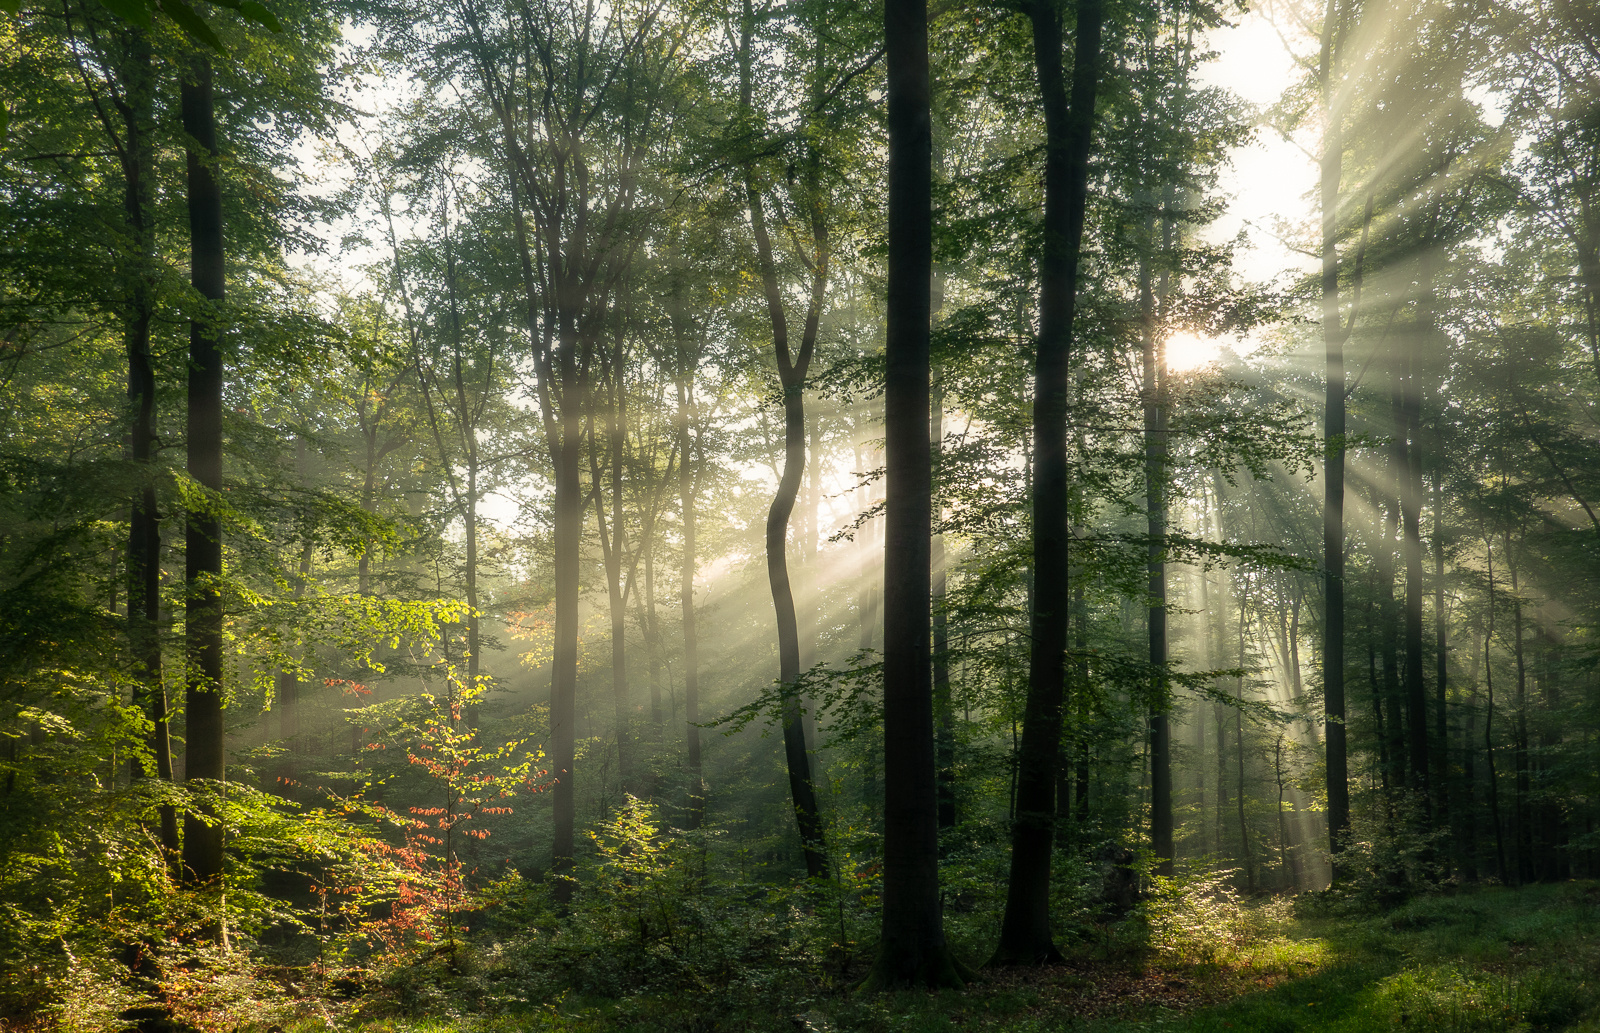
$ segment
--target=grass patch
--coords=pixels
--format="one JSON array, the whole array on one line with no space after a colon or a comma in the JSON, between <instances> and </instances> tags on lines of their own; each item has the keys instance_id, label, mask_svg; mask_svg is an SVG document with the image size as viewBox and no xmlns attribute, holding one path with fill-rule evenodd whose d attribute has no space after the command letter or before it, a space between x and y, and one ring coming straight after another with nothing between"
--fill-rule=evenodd
<instances>
[{"instance_id":1,"label":"grass patch","mask_svg":"<svg viewBox=\"0 0 1600 1033\"><path fill-rule=\"evenodd\" d=\"M753 966L750 972L711 987L666 989L644 985L622 994L565 990L502 996L497 1007L451 1014L454 993L444 979L430 992L407 991L408 1004L379 992L337 1013L308 1013L284 1030L293 1033L525 1033L1016 1033L1186 1031L1202 1033L1358 1033L1389 1029L1433 1033L1570 1031L1600 1033L1600 884L1571 883L1514 890L1490 889L1417 899L1382 913L1355 913L1323 900L1231 906L1209 914L1215 900L1170 902L1156 919L1133 919L1080 941L1069 964L1043 971L985 971L982 980L959 992L859 995L855 968L824 979ZM518 966L478 965L479 985L537 979L525 960ZM1151 937L1165 923L1167 941Z\"/></svg>"}]
</instances>

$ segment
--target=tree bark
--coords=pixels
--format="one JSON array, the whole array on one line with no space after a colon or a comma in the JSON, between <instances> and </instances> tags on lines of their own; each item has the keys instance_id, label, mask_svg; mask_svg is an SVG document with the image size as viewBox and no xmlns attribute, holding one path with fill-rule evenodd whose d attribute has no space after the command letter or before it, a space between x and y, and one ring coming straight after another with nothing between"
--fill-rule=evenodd
<instances>
[{"instance_id":1,"label":"tree bark","mask_svg":"<svg viewBox=\"0 0 1600 1033\"><path fill-rule=\"evenodd\" d=\"M1151 846L1157 860L1156 875L1173 875L1174 845L1169 688L1165 674L1168 661L1165 550L1166 521L1167 410L1164 397L1166 376L1164 348L1159 339L1157 301L1152 281L1154 219L1147 219L1144 228L1146 248L1140 262L1139 283L1142 323L1142 403L1144 428L1147 535L1147 644L1151 672L1149 731L1151 795ZM1168 222L1163 218L1163 247L1170 247Z\"/></svg>"},{"instance_id":2,"label":"tree bark","mask_svg":"<svg viewBox=\"0 0 1600 1033\"><path fill-rule=\"evenodd\" d=\"M152 722L147 744L158 778L170 782L174 777L160 635L160 518L153 472L155 433L155 376L151 350L152 292L155 263L155 237L151 207L154 195L154 114L155 74L150 39L144 31L130 26L123 70L125 89L116 106L122 119L121 165L124 176L124 209L134 266L123 326L128 365L127 395L130 415L127 455L141 482L131 502L125 569L129 642L136 682L133 704ZM168 804L158 808L157 833L164 853L175 859L180 849L176 810ZM150 776L137 760L130 765L130 779Z\"/></svg>"},{"instance_id":3,"label":"tree bark","mask_svg":"<svg viewBox=\"0 0 1600 1033\"><path fill-rule=\"evenodd\" d=\"M191 138L187 158L187 187L191 245L191 283L208 303L202 316L191 321L186 429L188 474L208 493L222 492L222 410L223 358L219 347L216 304L224 299L225 277L221 192L215 168L218 152L210 62L204 57L196 57L180 89L183 131ZM223 555L220 518L212 504L203 503L188 510L185 542L186 632L186 780L207 780L219 784L225 780L225 734L222 688L222 603L220 588ZM211 886L221 878L223 858L223 827L208 809L188 813L184 826L183 865L186 879L195 886Z\"/></svg>"},{"instance_id":4,"label":"tree bark","mask_svg":"<svg viewBox=\"0 0 1600 1033\"><path fill-rule=\"evenodd\" d=\"M936 755L938 828L943 829L954 828L957 818L955 762L955 728L950 676L945 542L942 534L933 534L930 545L932 626L932 685L935 713L935 749ZM943 437L943 389L936 374L931 392L930 463L936 479L939 475ZM941 299L936 295L934 303L935 317ZM939 514L937 504L933 508L933 517L936 522Z\"/></svg>"},{"instance_id":5,"label":"tree bark","mask_svg":"<svg viewBox=\"0 0 1600 1033\"><path fill-rule=\"evenodd\" d=\"M1032 608L1029 681L1019 762L1017 819L1013 822L1011 869L999 942L991 964L1034 964L1060 962L1050 927L1050 874L1056 765L1059 760L1067 626L1070 602L1067 426L1071 344L1100 58L1103 9L1101 0L1083 0L1078 4L1072 91L1069 103L1063 69L1062 13L1055 0L1034 0L1027 9L1033 27L1035 64L1045 118L1044 234L1040 260L1039 325L1035 371L1033 439L1033 554L1034 604Z\"/></svg>"},{"instance_id":6,"label":"tree bark","mask_svg":"<svg viewBox=\"0 0 1600 1033\"><path fill-rule=\"evenodd\" d=\"M773 339L773 350L783 396L784 458L777 490L767 515L765 540L768 580L774 606L777 629L785 758L808 877L825 877L829 868L819 809L810 772L810 747L806 740L799 693L800 649L796 610L787 561L788 528L804 472L806 453L804 387L816 340L829 267L828 228L816 196L809 198L811 235L816 254L810 259L811 289L798 353L791 350L786 316L763 201L755 185L754 169L746 169L744 187ZM749 111L752 92L751 53L754 17L749 0L744 1L739 56L741 109Z\"/></svg>"},{"instance_id":7,"label":"tree bark","mask_svg":"<svg viewBox=\"0 0 1600 1033\"><path fill-rule=\"evenodd\" d=\"M888 240L885 423L886 460L884 536L884 871L880 947L866 985L877 990L906 985L959 987L964 981L945 943L939 887L936 759L930 645L932 485L930 429L930 356L932 249L932 136L926 0L886 0L884 12L887 67L888 181Z\"/></svg>"},{"instance_id":8,"label":"tree bark","mask_svg":"<svg viewBox=\"0 0 1600 1033\"><path fill-rule=\"evenodd\" d=\"M1344 507L1346 404L1344 349L1347 336L1340 313L1338 231L1338 216L1344 149L1340 112L1336 107L1339 50L1343 45L1342 0L1327 0L1322 31L1318 76L1321 107L1326 125L1320 168L1322 325L1325 362L1323 553L1324 557L1324 626L1322 656L1325 720L1325 760L1329 842L1335 882L1340 878L1339 857L1349 833L1349 804L1344 663Z\"/></svg>"},{"instance_id":9,"label":"tree bark","mask_svg":"<svg viewBox=\"0 0 1600 1033\"><path fill-rule=\"evenodd\" d=\"M705 811L705 794L699 722L697 627L694 605L694 582L696 575L697 488L696 477L697 465L691 460L693 444L692 426L693 389L686 376L680 374L676 381L680 462L678 471L683 541L680 599L684 645L685 748L689 777L688 827L692 830L703 827Z\"/></svg>"},{"instance_id":10,"label":"tree bark","mask_svg":"<svg viewBox=\"0 0 1600 1033\"><path fill-rule=\"evenodd\" d=\"M1404 629L1405 653L1405 686L1411 788L1421 796L1425 811L1431 814L1431 798L1427 701L1423 665L1423 567L1420 531L1421 485L1421 463L1419 435L1420 405L1412 351L1408 346L1402 361L1400 436L1402 453L1398 455L1404 556L1406 576Z\"/></svg>"},{"instance_id":11,"label":"tree bark","mask_svg":"<svg viewBox=\"0 0 1600 1033\"><path fill-rule=\"evenodd\" d=\"M1514 810L1517 881L1520 886L1534 881L1533 837L1531 818L1528 719L1523 609L1518 566L1515 560L1509 530L1503 535L1512 596L1512 643L1516 677L1514 702L1515 714L1513 725L1513 755L1515 782Z\"/></svg>"}]
</instances>

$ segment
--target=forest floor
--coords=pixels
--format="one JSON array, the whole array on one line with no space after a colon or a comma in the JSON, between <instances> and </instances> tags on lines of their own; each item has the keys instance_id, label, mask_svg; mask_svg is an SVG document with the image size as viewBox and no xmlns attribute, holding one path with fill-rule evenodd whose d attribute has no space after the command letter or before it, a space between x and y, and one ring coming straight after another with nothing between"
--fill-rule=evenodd
<instances>
[{"instance_id":1,"label":"forest floor","mask_svg":"<svg viewBox=\"0 0 1600 1033\"><path fill-rule=\"evenodd\" d=\"M1202 937L1191 951L1112 949L1086 941L1069 964L1044 971L988 971L962 992L862 995L844 989L799 1000L638 995L616 1000L566 995L556 1002L484 1018L428 1019L386 1018L340 1025L360 1033L621 1033L1050 1033L1060 1030L1112 1033L1143 1031L1355 1033L1390 1029L1434 1033L1478 1031L1600 1030L1600 883L1570 883L1513 890L1492 888L1419 898L1376 915L1300 915L1253 942L1206 946ZM309 1022L292 1033L313 1033L326 1025Z\"/></svg>"}]
</instances>

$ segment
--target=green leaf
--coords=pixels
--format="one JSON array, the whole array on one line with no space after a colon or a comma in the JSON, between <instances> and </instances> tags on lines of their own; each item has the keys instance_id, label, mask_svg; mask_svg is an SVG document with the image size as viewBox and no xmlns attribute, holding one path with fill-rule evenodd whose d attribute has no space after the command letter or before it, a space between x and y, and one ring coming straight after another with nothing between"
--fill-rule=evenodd
<instances>
[{"instance_id":1,"label":"green leaf","mask_svg":"<svg viewBox=\"0 0 1600 1033\"><path fill-rule=\"evenodd\" d=\"M250 20L262 25L275 33L280 33L284 30L279 20L271 10L256 0L242 0L239 7L240 14Z\"/></svg>"},{"instance_id":2,"label":"green leaf","mask_svg":"<svg viewBox=\"0 0 1600 1033\"><path fill-rule=\"evenodd\" d=\"M145 28L150 27L152 21L150 4L145 0L100 0L101 4L116 17L126 22Z\"/></svg>"},{"instance_id":3,"label":"green leaf","mask_svg":"<svg viewBox=\"0 0 1600 1033\"><path fill-rule=\"evenodd\" d=\"M191 37L210 46L221 55L227 55L227 50L214 32L189 5L181 0L160 0L162 10L171 17L173 21Z\"/></svg>"},{"instance_id":4,"label":"green leaf","mask_svg":"<svg viewBox=\"0 0 1600 1033\"><path fill-rule=\"evenodd\" d=\"M13 15L20 14L21 0L0 0L0 10Z\"/></svg>"}]
</instances>

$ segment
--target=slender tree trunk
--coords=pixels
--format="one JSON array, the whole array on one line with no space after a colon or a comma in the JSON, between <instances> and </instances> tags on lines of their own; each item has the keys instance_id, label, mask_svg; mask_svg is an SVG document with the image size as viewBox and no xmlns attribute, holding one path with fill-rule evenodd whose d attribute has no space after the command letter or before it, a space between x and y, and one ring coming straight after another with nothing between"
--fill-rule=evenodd
<instances>
[{"instance_id":1,"label":"slender tree trunk","mask_svg":"<svg viewBox=\"0 0 1600 1033\"><path fill-rule=\"evenodd\" d=\"M1487 612L1483 651L1484 655L1486 696L1484 740L1487 766L1489 800L1495 841L1497 877L1503 885L1509 880L1504 844L1503 825L1499 804L1498 782L1492 728L1495 704L1494 699L1491 646L1494 632L1495 602L1494 597L1493 536L1485 536L1487 580Z\"/></svg>"},{"instance_id":2,"label":"slender tree trunk","mask_svg":"<svg viewBox=\"0 0 1600 1033\"><path fill-rule=\"evenodd\" d=\"M225 279L221 191L215 168L218 151L210 62L203 56L195 58L180 88L183 131L193 140L186 158L192 286L208 303L200 317L191 321L186 426L188 474L209 493L222 492L222 415L223 359L218 340L217 304L224 299ZM202 506L189 509L185 539L186 637L186 780L206 780L220 786L225 779L225 731L223 705L222 600L220 589L223 555L221 522L214 507ZM185 878L193 885L210 886L220 880L223 862L223 826L203 810L186 816L182 853Z\"/></svg>"},{"instance_id":3,"label":"slender tree trunk","mask_svg":"<svg viewBox=\"0 0 1600 1033\"><path fill-rule=\"evenodd\" d=\"M1436 752L1434 758L1433 800L1439 826L1449 827L1451 814L1449 774L1450 769L1448 726L1448 622L1445 604L1445 589L1443 460L1442 449L1435 458L1436 468L1433 497L1432 541L1433 562L1435 665L1434 707Z\"/></svg>"},{"instance_id":4,"label":"slender tree trunk","mask_svg":"<svg viewBox=\"0 0 1600 1033\"><path fill-rule=\"evenodd\" d=\"M695 481L697 466L691 459L694 442L692 432L693 389L686 376L680 376L676 383L679 418L679 491L682 520L683 546L680 595L684 645L684 681L686 760L689 771L689 793L688 826L692 830L702 827L705 813L705 792L699 722L697 626L694 604L694 581L696 576L697 488Z\"/></svg>"},{"instance_id":5,"label":"slender tree trunk","mask_svg":"<svg viewBox=\"0 0 1600 1033\"><path fill-rule=\"evenodd\" d=\"M1149 726L1151 797L1151 846L1157 860L1156 875L1171 876L1174 858L1169 684L1165 676L1168 660L1165 551L1166 519L1166 425L1164 345L1159 341L1157 302L1152 283L1154 219L1145 221L1146 250L1140 261L1139 284L1142 320L1142 401L1144 428L1147 535L1147 624L1148 654L1152 672ZM1171 235L1163 220L1163 238Z\"/></svg>"},{"instance_id":6,"label":"slender tree trunk","mask_svg":"<svg viewBox=\"0 0 1600 1033\"><path fill-rule=\"evenodd\" d=\"M152 722L147 744L155 765L155 776L170 783L174 776L160 636L160 519L153 472L155 433L155 376L151 351L152 283L156 261L152 205L154 194L153 148L155 79L152 50L147 33L130 27L125 67L126 91L118 106L123 122L122 160L125 216L137 266L124 319L124 333L128 364L127 394L130 414L127 455L141 482L131 502L125 569L129 641L136 682L134 705ZM180 846L175 807L164 805L158 809L157 834L168 859L177 858ZM130 778L136 780L150 775L137 760L130 765Z\"/></svg>"},{"instance_id":7,"label":"slender tree trunk","mask_svg":"<svg viewBox=\"0 0 1600 1033\"><path fill-rule=\"evenodd\" d=\"M449 480L462 516L465 559L463 578L467 605L466 622L466 684L476 687L480 668L480 602L478 590L479 540L478 520L479 486L482 470L477 434L478 420L466 389L463 348L463 333L458 306L456 260L447 218L445 222L446 281L451 322L452 373L457 425L462 443L467 488L463 495L452 474ZM465 718L469 727L476 731L478 724L477 705L467 707ZM442 462L450 464L436 418L433 422ZM425 392L427 387L425 378L422 383Z\"/></svg>"},{"instance_id":8,"label":"slender tree trunk","mask_svg":"<svg viewBox=\"0 0 1600 1033\"><path fill-rule=\"evenodd\" d=\"M552 873L556 880L553 891L557 901L564 904L571 899L573 885L568 878L574 866L576 805L574 769L576 746L576 698L580 588L580 549L583 533L583 489L580 472L582 437L579 395L583 392L574 368L563 379L557 446L554 457L554 539L555 621L551 676L550 726L553 818ZM559 359L566 359L565 365L574 366L569 357L577 342L569 337L563 344Z\"/></svg>"},{"instance_id":9,"label":"slender tree trunk","mask_svg":"<svg viewBox=\"0 0 1600 1033\"><path fill-rule=\"evenodd\" d=\"M829 250L827 225L815 198L810 198L812 242L816 250L811 262L811 291L798 355L791 350L786 316L762 200L756 188L753 170L746 170L745 187L747 210L755 242L783 398L785 454L779 484L767 516L765 541L768 578L776 618L783 705L784 744L790 787L809 878L825 877L829 868L818 805L810 772L810 747L806 740L799 693L800 649L796 610L787 561L788 528L805 468L806 444L804 385L815 344L828 271ZM754 14L749 0L745 0L739 54L741 109L749 111L752 92L751 54Z\"/></svg>"},{"instance_id":10,"label":"slender tree trunk","mask_svg":"<svg viewBox=\"0 0 1600 1033\"><path fill-rule=\"evenodd\" d=\"M1241 837L1241 855L1245 868L1247 891L1252 894L1257 890L1258 882L1250 842L1246 813L1245 754L1242 733L1242 725L1244 681L1241 677L1236 680L1236 704L1234 711L1235 748L1237 765L1237 778L1236 793L1237 815ZM1248 580L1240 587L1237 645L1238 667L1245 668L1247 661L1245 647L1247 620L1246 610L1249 592Z\"/></svg>"},{"instance_id":11,"label":"slender tree trunk","mask_svg":"<svg viewBox=\"0 0 1600 1033\"><path fill-rule=\"evenodd\" d=\"M1323 22L1318 75L1321 106L1326 127L1320 164L1322 324L1325 362L1323 554L1324 620L1322 659L1325 720L1325 757L1329 839L1335 882L1340 878L1339 857L1349 832L1349 814L1344 655L1344 509L1346 401L1344 347L1347 336L1341 315L1339 289L1338 219L1344 149L1341 111L1336 107L1340 50L1343 44L1343 6L1340 0L1327 0Z\"/></svg>"},{"instance_id":12,"label":"slender tree trunk","mask_svg":"<svg viewBox=\"0 0 1600 1033\"><path fill-rule=\"evenodd\" d=\"M1395 585L1396 580L1394 546L1399 525L1399 501L1392 495L1387 498L1382 536L1376 544L1375 564L1379 580L1379 643L1388 734L1387 748L1389 765L1386 776L1390 785L1396 787L1404 786L1407 750L1402 715L1402 697L1399 664L1399 623L1396 612ZM1402 476L1397 468L1396 476Z\"/></svg>"},{"instance_id":13,"label":"slender tree trunk","mask_svg":"<svg viewBox=\"0 0 1600 1033\"><path fill-rule=\"evenodd\" d=\"M1534 882L1533 840L1531 822L1525 650L1524 645L1524 626L1519 574L1508 530L1504 536L1506 559L1512 595L1513 634L1513 653L1516 674L1513 730L1513 755L1515 779L1514 818L1518 884Z\"/></svg>"},{"instance_id":14,"label":"slender tree trunk","mask_svg":"<svg viewBox=\"0 0 1600 1033\"><path fill-rule=\"evenodd\" d=\"M1425 811L1431 815L1431 798L1427 701L1423 665L1423 570L1420 517L1422 499L1420 443L1419 439L1420 405L1412 350L1404 340L1401 345L1406 351L1402 361L1400 424L1397 428L1401 451L1397 456L1406 576L1404 628L1405 654L1405 686L1411 788L1421 795Z\"/></svg>"},{"instance_id":15,"label":"slender tree trunk","mask_svg":"<svg viewBox=\"0 0 1600 1033\"><path fill-rule=\"evenodd\" d=\"M1074 807L1077 829L1087 828L1090 798L1090 759L1088 728L1091 711L1091 704L1089 691L1088 634L1088 612L1086 591L1081 577L1073 582L1072 623L1075 633L1073 644L1079 659L1075 666L1076 686L1075 728L1077 741L1074 781Z\"/></svg>"},{"instance_id":16,"label":"slender tree trunk","mask_svg":"<svg viewBox=\"0 0 1600 1033\"><path fill-rule=\"evenodd\" d=\"M1479 658L1473 657L1469 676L1470 692L1463 718L1463 731L1461 743L1461 757L1462 771L1459 813L1461 818L1455 826L1460 836L1464 878L1470 883L1478 880L1478 829L1475 752L1476 720L1479 704L1477 673Z\"/></svg>"},{"instance_id":17,"label":"slender tree trunk","mask_svg":"<svg viewBox=\"0 0 1600 1033\"><path fill-rule=\"evenodd\" d=\"M945 543L942 535L934 534L931 540L931 591L933 648L932 679L936 726L935 731L938 825L940 829L953 828L957 821L956 793L954 715L950 680L948 618L946 606L947 586ZM943 438L943 388L936 376L932 390L930 438L931 466L937 479L940 470ZM933 313L937 316L942 291L936 291ZM940 286L940 279L937 275L934 282ZM935 506L934 517L940 516Z\"/></svg>"},{"instance_id":18,"label":"slender tree trunk","mask_svg":"<svg viewBox=\"0 0 1600 1033\"><path fill-rule=\"evenodd\" d=\"M1033 581L1029 681L1019 764L1017 819L1013 822L1011 868L999 942L991 964L1037 964L1061 961L1050 928L1050 873L1056 765L1059 759L1066 638L1070 602L1067 426L1071 347L1100 61L1103 9L1101 0L1084 0L1078 5L1072 90L1069 103L1063 69L1062 11L1055 0L1035 0L1027 6L1034 36L1034 55L1046 129L1043 226L1033 428Z\"/></svg>"},{"instance_id":19,"label":"slender tree trunk","mask_svg":"<svg viewBox=\"0 0 1600 1033\"><path fill-rule=\"evenodd\" d=\"M644 577L643 582L643 619L641 628L645 642L650 695L652 738L658 748L663 737L665 721L662 692L662 659L660 645L659 620L655 596L654 565L654 517L646 516L641 532L641 548L643 552Z\"/></svg>"},{"instance_id":20,"label":"slender tree trunk","mask_svg":"<svg viewBox=\"0 0 1600 1033\"><path fill-rule=\"evenodd\" d=\"M884 578L884 868L881 940L868 985L876 989L904 985L959 987L964 981L945 944L939 888L937 786L930 642L932 491L930 428L930 352L932 249L931 101L926 0L885 0L887 67L888 151L888 239L885 425L886 459Z\"/></svg>"},{"instance_id":21,"label":"slender tree trunk","mask_svg":"<svg viewBox=\"0 0 1600 1033\"><path fill-rule=\"evenodd\" d=\"M1279 876L1285 886L1292 889L1296 887L1298 881L1290 860L1290 850L1285 809L1286 778L1283 763L1285 736L1280 733L1275 742L1274 762L1274 772L1278 791L1277 802L1277 812L1280 852L1280 871Z\"/></svg>"},{"instance_id":22,"label":"slender tree trunk","mask_svg":"<svg viewBox=\"0 0 1600 1033\"><path fill-rule=\"evenodd\" d=\"M625 792L634 788L633 745L630 732L626 646L626 588L624 582L624 476L626 420L622 382L622 350L620 334L609 363L611 400L607 415L606 463L611 474L609 529L605 501L599 491L594 492L594 504L606 575L610 636L611 672L619 782ZM600 464L600 447L597 441L591 451L591 482L597 486L605 479Z\"/></svg>"},{"instance_id":23,"label":"slender tree trunk","mask_svg":"<svg viewBox=\"0 0 1600 1033\"><path fill-rule=\"evenodd\" d=\"M822 466L821 427L816 413L808 410L807 419L809 445L803 494L804 508L800 537L801 567L800 589L797 604L797 618L800 637L800 670L810 672L817 665L820 630L820 585L818 564ZM811 750L808 754L813 784L824 784L820 756L816 751L820 743L816 696L808 687L801 697L803 730Z\"/></svg>"},{"instance_id":24,"label":"slender tree trunk","mask_svg":"<svg viewBox=\"0 0 1600 1033\"><path fill-rule=\"evenodd\" d=\"M284 754L279 769L281 777L286 780L291 779L297 774L298 766L296 756L303 748L297 741L300 731L300 677L297 672L285 669L279 671L276 682L274 706L279 712L279 735L284 741ZM308 533L302 543L291 599L297 603L303 599L311 568L315 544ZM298 466L303 472L305 445L301 438L297 443Z\"/></svg>"}]
</instances>

